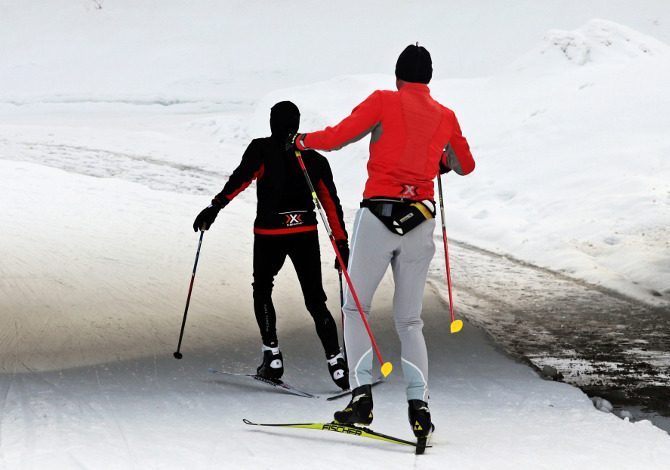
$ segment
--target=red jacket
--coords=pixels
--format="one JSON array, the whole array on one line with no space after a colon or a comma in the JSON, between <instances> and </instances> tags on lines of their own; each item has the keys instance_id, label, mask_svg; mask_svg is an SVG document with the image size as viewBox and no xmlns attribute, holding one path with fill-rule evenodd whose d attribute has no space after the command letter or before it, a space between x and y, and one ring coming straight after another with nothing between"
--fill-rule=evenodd
<instances>
[{"instance_id":1,"label":"red jacket","mask_svg":"<svg viewBox=\"0 0 670 470\"><path fill-rule=\"evenodd\" d=\"M475 166L467 141L463 136L455 114L432 98L428 86L417 83L407 83L398 91L376 91L354 109L351 114L334 127L328 127L323 130L303 135L296 141L298 149L336 150L371 133L370 156L368 163L368 177L363 196L365 198L382 196L415 200L433 199L434 189L433 181L440 171L440 162L463 176L473 171Z\"/></svg>"}]
</instances>

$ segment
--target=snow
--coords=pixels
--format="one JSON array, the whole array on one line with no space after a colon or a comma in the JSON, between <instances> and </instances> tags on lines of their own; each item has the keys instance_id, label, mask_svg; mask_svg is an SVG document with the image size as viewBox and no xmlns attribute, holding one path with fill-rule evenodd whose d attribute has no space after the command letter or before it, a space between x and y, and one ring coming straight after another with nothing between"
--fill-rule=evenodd
<instances>
[{"instance_id":1,"label":"snow","mask_svg":"<svg viewBox=\"0 0 670 470\"><path fill-rule=\"evenodd\" d=\"M267 134L269 106L289 98L301 107L304 132L335 123L376 88L392 88L394 59L405 44L420 39L432 51L435 64L434 96L456 111L479 165L471 177L444 177L449 237L559 271L662 306L670 306L670 170L667 135L670 109L669 5L665 2L513 2L515 7L449 1L426 5L346 2L311 9L304 1L156 2L54 0L47 6L15 1L0 2L0 367L0 468L313 468L319 466L406 468L665 468L670 457L670 437L647 421L633 422L599 411L579 389L547 380L509 358L466 320L474 307L458 306L466 324L461 334L449 335L446 310L436 289L427 288L424 313L431 364L431 407L438 430L425 456L417 457L402 447L318 431L250 429L241 418L264 422L328 420L343 403L289 396L240 379L209 375L207 367L252 371L261 354L251 307L251 229L256 199L250 188L227 207L204 239L180 362L172 360L198 238L189 226L236 165L250 138ZM286 380L324 397L333 390L292 269L284 269L275 283L281 343L287 362ZM328 155L350 224L363 186L367 143L361 142ZM401 374L375 389L375 430L409 439ZM387 360L399 362L399 345L389 318L391 279L385 278L376 299L371 324ZM329 255L323 255L324 280L331 311L338 311L338 280Z\"/></svg>"}]
</instances>

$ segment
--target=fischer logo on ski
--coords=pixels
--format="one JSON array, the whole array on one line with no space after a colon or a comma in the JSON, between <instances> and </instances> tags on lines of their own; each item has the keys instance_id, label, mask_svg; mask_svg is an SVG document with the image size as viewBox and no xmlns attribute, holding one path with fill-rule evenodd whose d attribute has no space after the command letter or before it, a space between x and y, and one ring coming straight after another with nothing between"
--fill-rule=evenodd
<instances>
[{"instance_id":1,"label":"fischer logo on ski","mask_svg":"<svg viewBox=\"0 0 670 470\"><path fill-rule=\"evenodd\" d=\"M322 429L336 432L349 434L360 435L362 434L363 430L358 428L353 428L350 426L343 425L336 423L328 423L324 425Z\"/></svg>"}]
</instances>

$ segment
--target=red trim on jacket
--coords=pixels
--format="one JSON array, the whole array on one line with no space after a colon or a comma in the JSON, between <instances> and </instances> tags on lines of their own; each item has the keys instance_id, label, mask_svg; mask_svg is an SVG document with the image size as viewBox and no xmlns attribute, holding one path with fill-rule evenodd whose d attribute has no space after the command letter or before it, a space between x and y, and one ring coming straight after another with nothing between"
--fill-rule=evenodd
<instances>
[{"instance_id":1,"label":"red trim on jacket","mask_svg":"<svg viewBox=\"0 0 670 470\"><path fill-rule=\"evenodd\" d=\"M233 199L243 191L256 179L260 179L264 172L264 166L262 163L259 168L253 174L250 179L244 180L239 187L229 194L225 195L229 202Z\"/></svg>"},{"instance_id":2,"label":"red trim on jacket","mask_svg":"<svg viewBox=\"0 0 670 470\"><path fill-rule=\"evenodd\" d=\"M341 224L339 216L338 217L337 207L328 189L322 180L319 180L315 189L318 194L321 203L326 213L329 224L336 240L347 240L347 234L344 228Z\"/></svg>"},{"instance_id":3,"label":"red trim on jacket","mask_svg":"<svg viewBox=\"0 0 670 470\"><path fill-rule=\"evenodd\" d=\"M317 231L317 226L313 225L311 226L305 226L289 228L275 229L266 229L255 227L254 232L255 234L264 235L280 235L289 234L300 233L304 232Z\"/></svg>"}]
</instances>

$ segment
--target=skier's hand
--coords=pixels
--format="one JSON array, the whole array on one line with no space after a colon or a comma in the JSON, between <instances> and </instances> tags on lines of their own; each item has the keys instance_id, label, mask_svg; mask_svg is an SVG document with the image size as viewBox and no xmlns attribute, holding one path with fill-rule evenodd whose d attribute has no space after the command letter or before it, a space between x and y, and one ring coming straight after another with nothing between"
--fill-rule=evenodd
<instances>
[{"instance_id":1,"label":"skier's hand","mask_svg":"<svg viewBox=\"0 0 670 470\"><path fill-rule=\"evenodd\" d=\"M349 248L347 240L337 240L336 243L339 252L345 264L345 269L348 264L349 254ZM339 271L341 270L341 266L337 257L335 259L334 268Z\"/></svg>"},{"instance_id":2,"label":"skier's hand","mask_svg":"<svg viewBox=\"0 0 670 470\"><path fill-rule=\"evenodd\" d=\"M445 162L440 161L439 166L439 171L440 175L443 174L447 173L451 171L451 168L444 163Z\"/></svg>"},{"instance_id":3,"label":"skier's hand","mask_svg":"<svg viewBox=\"0 0 670 470\"><path fill-rule=\"evenodd\" d=\"M286 151L305 150L304 143L305 134L299 134L289 134L286 141L285 146Z\"/></svg>"},{"instance_id":4,"label":"skier's hand","mask_svg":"<svg viewBox=\"0 0 670 470\"><path fill-rule=\"evenodd\" d=\"M193 224L193 229L197 232L198 230L207 231L213 223L217 216L222 206L214 204L211 204L200 212L196 218Z\"/></svg>"}]
</instances>

